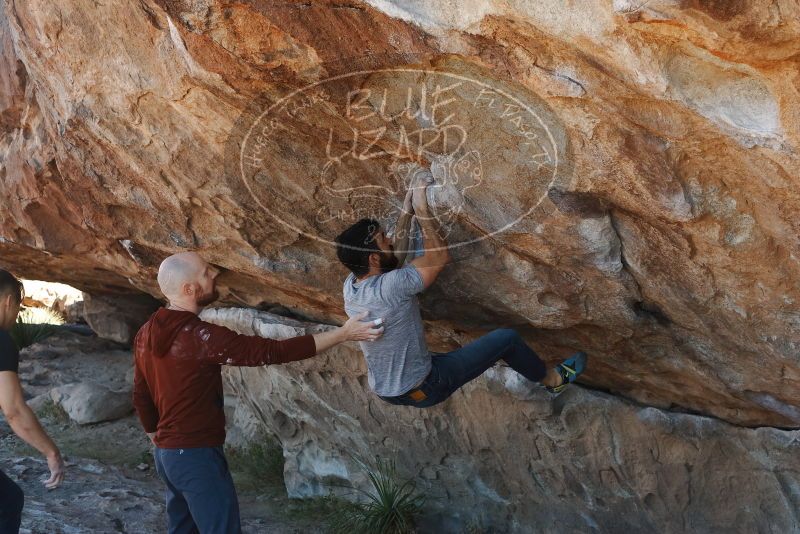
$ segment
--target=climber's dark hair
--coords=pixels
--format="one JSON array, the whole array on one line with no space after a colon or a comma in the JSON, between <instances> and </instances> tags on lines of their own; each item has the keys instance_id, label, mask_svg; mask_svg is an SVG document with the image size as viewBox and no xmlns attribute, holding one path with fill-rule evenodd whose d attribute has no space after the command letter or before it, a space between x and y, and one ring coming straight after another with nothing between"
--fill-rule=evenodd
<instances>
[{"instance_id":1,"label":"climber's dark hair","mask_svg":"<svg viewBox=\"0 0 800 534\"><path fill-rule=\"evenodd\" d=\"M16 302L18 304L22 302L24 295L24 288L22 282L10 273L8 271L0 269L0 299L4 299L7 295L11 295Z\"/></svg>"},{"instance_id":2,"label":"climber's dark hair","mask_svg":"<svg viewBox=\"0 0 800 534\"><path fill-rule=\"evenodd\" d=\"M381 251L375 241L375 237L380 231L380 223L373 219L364 218L355 223L335 238L338 259L357 276L363 276L369 272L369 256L373 253Z\"/></svg>"}]
</instances>

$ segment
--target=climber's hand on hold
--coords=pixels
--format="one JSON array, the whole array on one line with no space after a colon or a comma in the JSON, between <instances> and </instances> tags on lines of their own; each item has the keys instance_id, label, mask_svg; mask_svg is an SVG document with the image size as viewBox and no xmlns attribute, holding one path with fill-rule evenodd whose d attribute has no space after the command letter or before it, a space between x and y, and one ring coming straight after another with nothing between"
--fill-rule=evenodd
<instances>
[{"instance_id":1,"label":"climber's hand on hold","mask_svg":"<svg viewBox=\"0 0 800 534\"><path fill-rule=\"evenodd\" d=\"M416 268L423 280L423 290L431 286L450 259L446 241L439 235L438 222L435 216L431 214L428 203L427 194L427 188L434 183L434 176L429 169L419 168L415 174L412 184L412 203L423 241L422 246L423 254L412 260L410 264Z\"/></svg>"}]
</instances>

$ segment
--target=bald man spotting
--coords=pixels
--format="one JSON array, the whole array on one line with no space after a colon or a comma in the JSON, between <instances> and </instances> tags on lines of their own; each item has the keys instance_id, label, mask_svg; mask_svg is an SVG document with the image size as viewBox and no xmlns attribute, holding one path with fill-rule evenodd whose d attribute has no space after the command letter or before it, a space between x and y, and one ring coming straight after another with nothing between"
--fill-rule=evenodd
<instances>
[{"instance_id":1,"label":"bald man spotting","mask_svg":"<svg viewBox=\"0 0 800 534\"><path fill-rule=\"evenodd\" d=\"M218 299L215 281L219 271L194 252L183 252L166 258L159 267L158 284L169 303L155 312L138 332L134 342L134 405L142 425L155 446L154 455L157 472L166 485L167 513L170 533L236 534L240 532L238 500L222 449L225 439L221 365L254 366L286 363L309 358L341 342L352 340L375 340L382 334L383 328L376 328L374 323L359 321L363 316L351 318L343 326L324 333L300 336L279 341L240 334L226 328L202 321L197 315L203 307Z\"/></svg>"},{"instance_id":2,"label":"bald man spotting","mask_svg":"<svg viewBox=\"0 0 800 534\"><path fill-rule=\"evenodd\" d=\"M183 302L190 305L194 303L204 306L213 302L219 297L213 283L218 271L207 263L196 252L184 252L170 256L163 261L159 268L158 281L161 291L172 304L179 304ZM194 284L193 290L201 292L200 298L188 298L195 293L184 292L184 288ZM211 292L203 292L211 285Z\"/></svg>"}]
</instances>

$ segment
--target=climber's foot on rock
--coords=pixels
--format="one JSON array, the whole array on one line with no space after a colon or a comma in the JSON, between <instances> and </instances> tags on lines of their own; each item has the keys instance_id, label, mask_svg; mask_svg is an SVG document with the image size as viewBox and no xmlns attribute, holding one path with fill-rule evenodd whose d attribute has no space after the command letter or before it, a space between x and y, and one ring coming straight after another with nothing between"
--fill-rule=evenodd
<instances>
[{"instance_id":1,"label":"climber's foot on rock","mask_svg":"<svg viewBox=\"0 0 800 534\"><path fill-rule=\"evenodd\" d=\"M587 355L583 352L577 352L571 357L550 370L542 383L549 392L556 393L560 393L571 383L575 381L586 368Z\"/></svg>"}]
</instances>

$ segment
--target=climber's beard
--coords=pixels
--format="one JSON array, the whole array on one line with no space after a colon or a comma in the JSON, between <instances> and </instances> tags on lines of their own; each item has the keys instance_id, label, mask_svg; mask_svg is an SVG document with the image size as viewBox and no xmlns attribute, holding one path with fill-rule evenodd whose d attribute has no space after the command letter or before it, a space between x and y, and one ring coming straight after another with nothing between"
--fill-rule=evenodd
<instances>
[{"instance_id":1,"label":"climber's beard","mask_svg":"<svg viewBox=\"0 0 800 534\"><path fill-rule=\"evenodd\" d=\"M380 257L380 265L381 273L384 274L390 272L398 267L398 258L394 255L393 251L391 252L382 251Z\"/></svg>"}]
</instances>

